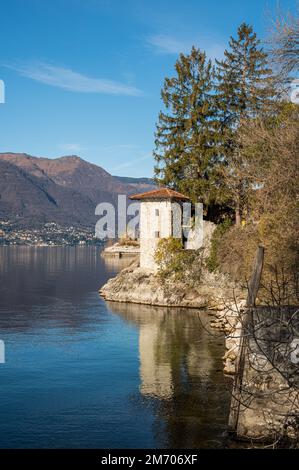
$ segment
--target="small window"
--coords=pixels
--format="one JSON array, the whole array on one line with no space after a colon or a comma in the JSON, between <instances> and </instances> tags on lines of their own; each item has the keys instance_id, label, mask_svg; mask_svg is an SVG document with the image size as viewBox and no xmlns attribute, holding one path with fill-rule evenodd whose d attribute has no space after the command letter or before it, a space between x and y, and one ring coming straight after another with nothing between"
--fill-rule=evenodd
<instances>
[{"instance_id":1,"label":"small window","mask_svg":"<svg viewBox=\"0 0 299 470\"><path fill-rule=\"evenodd\" d=\"M160 238L160 232L159 231L155 231L155 238Z\"/></svg>"},{"instance_id":2,"label":"small window","mask_svg":"<svg viewBox=\"0 0 299 470\"><path fill-rule=\"evenodd\" d=\"M159 209L155 209L155 216L159 216Z\"/></svg>"}]
</instances>

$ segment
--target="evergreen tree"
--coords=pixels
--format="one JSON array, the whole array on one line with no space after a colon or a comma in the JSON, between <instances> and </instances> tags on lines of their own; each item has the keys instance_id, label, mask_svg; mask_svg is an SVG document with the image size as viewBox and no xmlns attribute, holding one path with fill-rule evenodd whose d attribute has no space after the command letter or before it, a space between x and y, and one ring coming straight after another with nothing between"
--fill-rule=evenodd
<instances>
[{"instance_id":1,"label":"evergreen tree","mask_svg":"<svg viewBox=\"0 0 299 470\"><path fill-rule=\"evenodd\" d=\"M261 114L267 113L271 108L271 104L274 93L272 82L272 71L267 64L268 60L267 55L260 46L260 42L254 32L252 27L244 23L238 28L237 35L237 39L231 37L229 44L229 50L224 51L225 58L221 61L216 60L217 68L217 105L224 125L237 126L242 118L251 118Z\"/></svg>"},{"instance_id":2,"label":"evergreen tree","mask_svg":"<svg viewBox=\"0 0 299 470\"><path fill-rule=\"evenodd\" d=\"M231 200L236 214L236 225L240 223L242 208L244 204L249 184L243 176L243 169L246 163L242 157L242 150L239 145L238 132L241 121L259 116L265 115L271 111L274 92L272 76L272 72L267 65L267 55L260 46L260 42L250 26L244 23L238 28L237 39L231 37L229 44L229 49L224 51L224 59L220 61L216 60L217 68L216 104L218 111L219 124L222 132L222 153L223 163L222 172L223 182L228 196Z\"/></svg>"},{"instance_id":3,"label":"evergreen tree","mask_svg":"<svg viewBox=\"0 0 299 470\"><path fill-rule=\"evenodd\" d=\"M161 96L166 108L165 112L160 112L157 126L155 143L156 147L154 154L156 165L155 169L156 179L159 184L167 185L188 195L192 200L197 201L199 197L206 205L210 204L215 198L216 187L214 177L214 169L217 162L217 155L216 144L217 140L215 103L213 95L213 87L214 71L211 61L207 59L205 53L193 47L189 56L181 54L175 66L176 76L172 78L166 78Z\"/></svg>"}]
</instances>

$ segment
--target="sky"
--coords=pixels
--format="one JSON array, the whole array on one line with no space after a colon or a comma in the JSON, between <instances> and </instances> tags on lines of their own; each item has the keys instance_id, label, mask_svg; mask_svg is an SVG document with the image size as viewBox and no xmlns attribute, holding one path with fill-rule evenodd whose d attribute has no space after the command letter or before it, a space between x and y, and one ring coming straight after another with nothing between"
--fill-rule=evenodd
<instances>
[{"instance_id":1,"label":"sky","mask_svg":"<svg viewBox=\"0 0 299 470\"><path fill-rule=\"evenodd\" d=\"M154 164L153 156L155 124L162 106L160 94L164 78L173 76L174 66L180 52L188 53L193 44L202 49L213 59L221 57L231 35L235 36L238 26L244 21L252 25L261 40L266 38L277 7L277 0L51 0L11 0L0 3L0 77L5 87L5 102L0 104L0 152L24 152L32 155L52 158L74 154L101 166L114 175L141 177L152 176ZM295 11L296 0L281 0L279 9Z\"/></svg>"}]
</instances>

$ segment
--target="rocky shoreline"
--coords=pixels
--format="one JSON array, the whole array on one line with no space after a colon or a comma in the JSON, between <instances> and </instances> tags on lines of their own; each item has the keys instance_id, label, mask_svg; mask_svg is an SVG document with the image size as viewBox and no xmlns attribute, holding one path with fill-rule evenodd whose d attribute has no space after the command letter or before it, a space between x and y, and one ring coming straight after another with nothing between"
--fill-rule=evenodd
<instances>
[{"instance_id":1,"label":"rocky shoreline","mask_svg":"<svg viewBox=\"0 0 299 470\"><path fill-rule=\"evenodd\" d=\"M232 303L222 310L215 313L215 318L211 322L211 326L221 331L225 332L225 340L226 352L223 357L224 365L224 373L227 375L234 375L236 371L236 361L238 357L240 349L240 344L242 333L242 329L241 316L245 309L245 299L242 299L238 302Z\"/></svg>"},{"instance_id":2,"label":"rocky shoreline","mask_svg":"<svg viewBox=\"0 0 299 470\"><path fill-rule=\"evenodd\" d=\"M99 291L103 298L110 301L127 302L159 306L195 308L200 309L223 310L228 302L228 298L232 298L236 292L228 282L224 275L205 272L202 280L199 285L193 286L187 286L183 283L170 281L163 283L158 276L148 270L138 267L138 263L136 260L128 267L119 272L117 276L109 280ZM240 295L240 290L236 285L235 287L238 291L238 295Z\"/></svg>"},{"instance_id":3,"label":"rocky shoreline","mask_svg":"<svg viewBox=\"0 0 299 470\"><path fill-rule=\"evenodd\" d=\"M199 283L195 286L188 286L180 282L168 281L162 281L160 277L152 272L139 267L139 261L135 260L130 266L119 272L117 276L109 280L100 290L101 296L108 301L141 304L164 307L176 307L209 311L211 327L225 333L225 353L223 357L223 370L225 375L236 377L236 371L241 349L242 327L242 317L245 311L247 292L243 290L237 285L232 284L224 275L203 270L202 277ZM272 442L277 433L281 433L285 425L282 421L276 404L271 401L272 396L281 395L281 388L286 386L280 376L272 371L265 375L264 369L259 374L257 370L251 368L250 363L260 356L251 351L244 372L244 379L247 383L246 387L253 391L255 398L253 407L241 407L237 430L232 426L236 437L247 441ZM280 406L285 413L289 413L288 401ZM286 401L291 397L295 404L294 393L291 391L286 393ZM232 405L230 419L231 420L235 409ZM292 437L292 426L287 434ZM261 356L261 358L265 363L265 358Z\"/></svg>"},{"instance_id":4,"label":"rocky shoreline","mask_svg":"<svg viewBox=\"0 0 299 470\"><path fill-rule=\"evenodd\" d=\"M148 270L139 268L138 258L132 262L130 266L120 271L116 277L110 279L99 291L102 297L108 301L141 304L164 307L175 307L210 310L212 314L211 326L225 332L226 338L226 352L224 356L224 374L233 375L235 371L235 363L238 353L241 324L239 320L239 314L243 311L245 303L245 293L237 286L228 281L227 277L219 273L215 274L204 271L199 285L191 287L179 282L171 282L163 283L159 277Z\"/></svg>"}]
</instances>

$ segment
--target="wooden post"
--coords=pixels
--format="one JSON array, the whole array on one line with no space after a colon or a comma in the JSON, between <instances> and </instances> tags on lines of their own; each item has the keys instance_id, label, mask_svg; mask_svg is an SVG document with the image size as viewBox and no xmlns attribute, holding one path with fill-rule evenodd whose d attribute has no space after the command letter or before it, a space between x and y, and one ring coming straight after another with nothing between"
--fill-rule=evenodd
<instances>
[{"instance_id":1,"label":"wooden post","mask_svg":"<svg viewBox=\"0 0 299 470\"><path fill-rule=\"evenodd\" d=\"M233 388L233 395L231 403L231 408L230 412L229 425L233 432L237 433L239 415L242 398L242 393L243 377L245 364L246 352L249 341L249 337L253 318L253 310L259 287L262 273L264 256L264 246L259 246L257 250L252 273L248 286L248 294L246 302L246 308L243 315L241 332L240 345Z\"/></svg>"},{"instance_id":2,"label":"wooden post","mask_svg":"<svg viewBox=\"0 0 299 470\"><path fill-rule=\"evenodd\" d=\"M248 287L248 294L246 303L246 307L252 307L254 306L258 291L263 267L264 253L264 248L263 246L259 246L257 250L255 260L251 277Z\"/></svg>"}]
</instances>

